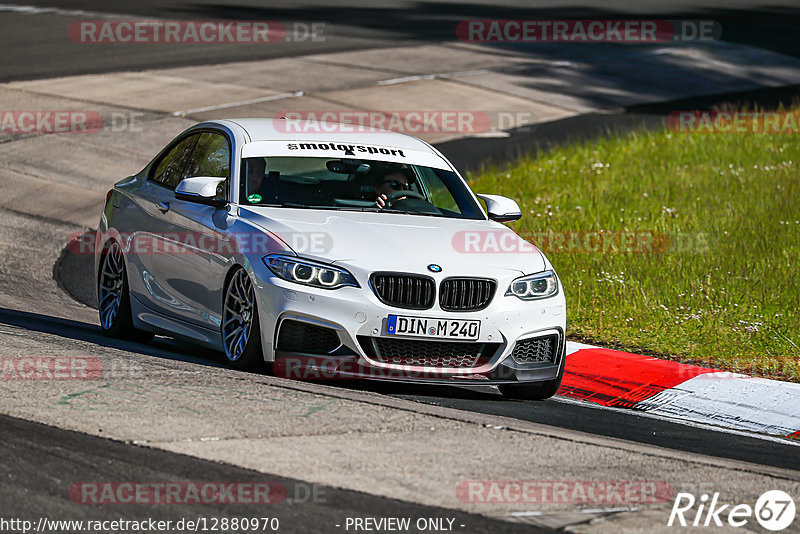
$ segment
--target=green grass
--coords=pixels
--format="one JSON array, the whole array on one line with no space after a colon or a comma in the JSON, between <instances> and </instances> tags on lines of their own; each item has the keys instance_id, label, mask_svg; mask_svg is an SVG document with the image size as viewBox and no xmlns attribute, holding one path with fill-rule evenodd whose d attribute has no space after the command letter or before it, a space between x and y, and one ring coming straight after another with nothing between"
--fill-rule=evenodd
<instances>
[{"instance_id":1,"label":"green grass","mask_svg":"<svg viewBox=\"0 0 800 534\"><path fill-rule=\"evenodd\" d=\"M566 251L545 251L564 282L568 305L568 333L571 338L720 369L800 382L800 137L791 135L675 133L665 129L600 139L583 144L554 149L518 161L506 169L488 169L469 177L473 191L506 195L519 202L524 217L511 226L520 233L626 231L656 234L656 244L665 244L664 233L672 245L667 251L614 253Z\"/></svg>"}]
</instances>

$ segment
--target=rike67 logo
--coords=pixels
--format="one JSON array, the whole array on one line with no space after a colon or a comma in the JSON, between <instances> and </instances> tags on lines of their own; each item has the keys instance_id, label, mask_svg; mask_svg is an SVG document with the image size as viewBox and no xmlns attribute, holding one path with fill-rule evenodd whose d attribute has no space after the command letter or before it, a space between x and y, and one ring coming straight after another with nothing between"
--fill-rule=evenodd
<instances>
[{"instance_id":1,"label":"rike67 logo","mask_svg":"<svg viewBox=\"0 0 800 534\"><path fill-rule=\"evenodd\" d=\"M791 496L782 490L770 490L762 494L757 500L754 506L747 504L740 504L732 505L719 503L719 493L715 492L710 498L708 494L702 494L698 500L690 493L678 493L672 508L667 525L682 527L722 527L726 521L730 527L742 527L748 524L753 518L764 528L771 531L782 531L792 524L796 514L796 506Z\"/></svg>"}]
</instances>

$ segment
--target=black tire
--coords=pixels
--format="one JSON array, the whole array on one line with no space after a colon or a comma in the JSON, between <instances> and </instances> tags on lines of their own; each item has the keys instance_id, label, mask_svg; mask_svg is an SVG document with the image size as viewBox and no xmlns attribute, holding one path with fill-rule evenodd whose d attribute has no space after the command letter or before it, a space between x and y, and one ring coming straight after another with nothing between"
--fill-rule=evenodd
<instances>
[{"instance_id":1,"label":"black tire","mask_svg":"<svg viewBox=\"0 0 800 534\"><path fill-rule=\"evenodd\" d=\"M263 354L261 344L259 315L253 286L245 270L238 267L229 278L223 293L223 318L221 326L221 333L226 363L230 366L237 369L251 369L264 366ZM237 276L239 281L246 281L247 287L252 296L249 332L244 348L241 352L230 350L226 339L226 322L231 317L227 317L231 285L237 281Z\"/></svg>"},{"instance_id":2,"label":"black tire","mask_svg":"<svg viewBox=\"0 0 800 534\"><path fill-rule=\"evenodd\" d=\"M109 260L109 255L114 253L116 246L121 256L121 249L119 244L115 242L103 253L100 265L101 273L98 277L98 311L101 328L104 334L114 338L146 343L152 340L155 334L133 327L127 272L124 261L124 257L120 256L118 267L120 269L121 283L118 308L112 320L104 320L103 295L102 285L103 281L103 274Z\"/></svg>"},{"instance_id":3,"label":"black tire","mask_svg":"<svg viewBox=\"0 0 800 534\"><path fill-rule=\"evenodd\" d=\"M500 385L499 389L503 396L510 399L529 400L545 400L555 395L561 384L564 372L566 356L565 350L563 350L561 356L561 361L558 374L555 379L543 381L514 384Z\"/></svg>"}]
</instances>

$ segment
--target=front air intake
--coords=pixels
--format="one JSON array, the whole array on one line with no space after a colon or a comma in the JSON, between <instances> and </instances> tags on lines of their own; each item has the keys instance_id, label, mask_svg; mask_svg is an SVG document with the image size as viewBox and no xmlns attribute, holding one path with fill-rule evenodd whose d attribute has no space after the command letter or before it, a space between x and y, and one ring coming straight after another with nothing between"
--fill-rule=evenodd
<instances>
[{"instance_id":1,"label":"front air intake","mask_svg":"<svg viewBox=\"0 0 800 534\"><path fill-rule=\"evenodd\" d=\"M290 319L286 319L281 322L277 343L276 350L309 354L328 354L336 350L341 344L337 332L333 329Z\"/></svg>"},{"instance_id":2,"label":"front air intake","mask_svg":"<svg viewBox=\"0 0 800 534\"><path fill-rule=\"evenodd\" d=\"M555 334L546 336L531 338L517 341L512 352L512 357L518 364L543 363L555 363L559 346L559 336Z\"/></svg>"},{"instance_id":3,"label":"front air intake","mask_svg":"<svg viewBox=\"0 0 800 534\"><path fill-rule=\"evenodd\" d=\"M369 358L382 363L403 366L412 366L457 369L480 367L488 362L501 344L496 343L462 342L419 340L413 340L397 338L359 336L358 341Z\"/></svg>"}]
</instances>

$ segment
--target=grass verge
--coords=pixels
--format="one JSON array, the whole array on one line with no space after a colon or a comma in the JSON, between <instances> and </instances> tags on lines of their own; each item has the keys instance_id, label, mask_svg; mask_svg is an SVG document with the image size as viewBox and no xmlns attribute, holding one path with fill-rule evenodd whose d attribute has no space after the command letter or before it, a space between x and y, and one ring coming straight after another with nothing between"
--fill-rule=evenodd
<instances>
[{"instance_id":1,"label":"grass verge","mask_svg":"<svg viewBox=\"0 0 800 534\"><path fill-rule=\"evenodd\" d=\"M470 176L470 185L476 192L495 193L516 199L524 216L511 227L544 250L563 280L568 301L568 336L635 352L647 351L668 358L725 370L800 382L800 144L797 134L678 133L667 129L615 136L549 151L517 161L508 168L491 168Z\"/></svg>"}]
</instances>

